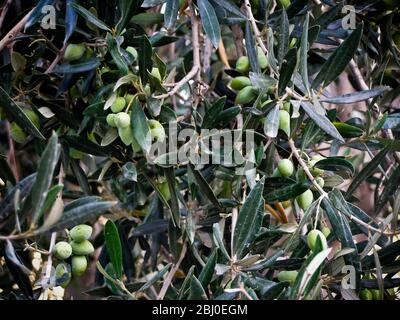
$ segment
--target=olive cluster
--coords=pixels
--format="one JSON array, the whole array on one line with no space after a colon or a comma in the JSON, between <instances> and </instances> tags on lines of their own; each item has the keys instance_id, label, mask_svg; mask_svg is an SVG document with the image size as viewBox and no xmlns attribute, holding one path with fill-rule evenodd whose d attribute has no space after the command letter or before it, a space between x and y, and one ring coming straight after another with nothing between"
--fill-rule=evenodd
<instances>
[{"instance_id":1,"label":"olive cluster","mask_svg":"<svg viewBox=\"0 0 400 320\"><path fill-rule=\"evenodd\" d=\"M94 252L94 248L89 239L92 233L92 227L84 224L76 226L69 231L70 242L62 241L55 244L53 251L53 255L60 261L56 267L56 284L62 286L64 289L70 283L72 276L78 277L86 271L87 267L87 260L86 256ZM66 260L70 260L70 265Z\"/></svg>"}]
</instances>

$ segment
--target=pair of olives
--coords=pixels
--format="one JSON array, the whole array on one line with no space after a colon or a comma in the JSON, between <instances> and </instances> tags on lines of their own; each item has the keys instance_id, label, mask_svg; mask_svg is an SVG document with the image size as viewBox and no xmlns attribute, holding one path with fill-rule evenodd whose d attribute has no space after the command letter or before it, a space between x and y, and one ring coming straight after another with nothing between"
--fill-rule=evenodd
<instances>
[{"instance_id":1,"label":"pair of olives","mask_svg":"<svg viewBox=\"0 0 400 320\"><path fill-rule=\"evenodd\" d=\"M253 86L250 80L247 76L250 69L250 62L248 56L242 56L237 59L235 69L240 73L244 75L233 78L230 82L230 87L238 92L236 98L235 103L243 105L248 104L252 102L258 97L259 91L257 87ZM267 58L261 48L257 47L257 58L259 66L263 70L268 67L268 62Z\"/></svg>"},{"instance_id":2,"label":"pair of olives","mask_svg":"<svg viewBox=\"0 0 400 320\"><path fill-rule=\"evenodd\" d=\"M89 239L92 233L92 227L87 225L82 224L76 226L69 231L69 235L71 239L71 242L61 241L55 244L53 251L55 257L60 260L66 260L71 258L71 265L64 261L59 263L56 268L56 283L65 288L71 280L72 276L81 276L86 270L88 265L86 256L94 252L94 248Z\"/></svg>"}]
</instances>

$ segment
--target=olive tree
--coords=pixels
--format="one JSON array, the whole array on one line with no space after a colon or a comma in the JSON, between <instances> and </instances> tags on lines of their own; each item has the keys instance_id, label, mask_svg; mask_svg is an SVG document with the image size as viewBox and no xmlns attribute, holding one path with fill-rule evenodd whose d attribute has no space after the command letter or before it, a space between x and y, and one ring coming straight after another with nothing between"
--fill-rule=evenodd
<instances>
[{"instance_id":1,"label":"olive tree","mask_svg":"<svg viewBox=\"0 0 400 320\"><path fill-rule=\"evenodd\" d=\"M3 1L0 17L0 189L0 299L79 299L83 293L95 299L283 299L397 299L399 262L398 217L400 206L400 118L398 113L400 28L395 24L400 15L396 1L272 0L109 0L51 0L29 1Z\"/></svg>"}]
</instances>

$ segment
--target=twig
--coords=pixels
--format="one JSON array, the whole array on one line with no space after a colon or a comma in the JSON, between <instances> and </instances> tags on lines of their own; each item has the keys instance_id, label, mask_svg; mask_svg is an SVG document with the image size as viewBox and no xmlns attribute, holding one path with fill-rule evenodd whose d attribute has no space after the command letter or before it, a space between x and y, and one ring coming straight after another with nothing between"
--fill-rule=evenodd
<instances>
[{"instance_id":1,"label":"twig","mask_svg":"<svg viewBox=\"0 0 400 320\"><path fill-rule=\"evenodd\" d=\"M185 243L182 248L181 254L179 259L178 261L172 268L168 274L160 291L157 297L157 300L163 300L164 297L173 279L173 278L185 256L187 247L186 248L186 243Z\"/></svg>"},{"instance_id":2,"label":"twig","mask_svg":"<svg viewBox=\"0 0 400 320\"><path fill-rule=\"evenodd\" d=\"M265 54L268 55L268 50L263 42L261 38L261 34L257 26L256 21L252 12L251 5L249 1L250 0L245 0L245 6L247 13L248 19L249 19L251 24L252 24L254 35L255 33L256 40L259 45Z\"/></svg>"},{"instance_id":3,"label":"twig","mask_svg":"<svg viewBox=\"0 0 400 320\"><path fill-rule=\"evenodd\" d=\"M12 42L15 37L19 34L24 27L31 13L34 9L33 9L25 15L8 33L4 36L2 40L0 40L0 52L11 42Z\"/></svg>"},{"instance_id":4,"label":"twig","mask_svg":"<svg viewBox=\"0 0 400 320\"><path fill-rule=\"evenodd\" d=\"M67 44L64 44L63 47L62 47L54 60L48 68L44 73L47 74L51 73L64 54L65 50L67 46Z\"/></svg>"},{"instance_id":5,"label":"twig","mask_svg":"<svg viewBox=\"0 0 400 320\"><path fill-rule=\"evenodd\" d=\"M201 80L200 75L201 66L200 61L200 57L199 34L199 24L195 14L194 10L191 6L191 17L192 37L193 59L193 65L191 70L187 73L185 77L180 80L172 90L167 93L156 96L153 98L160 99L164 99L170 97L174 95L178 92L180 88L190 80L197 75L197 81Z\"/></svg>"}]
</instances>

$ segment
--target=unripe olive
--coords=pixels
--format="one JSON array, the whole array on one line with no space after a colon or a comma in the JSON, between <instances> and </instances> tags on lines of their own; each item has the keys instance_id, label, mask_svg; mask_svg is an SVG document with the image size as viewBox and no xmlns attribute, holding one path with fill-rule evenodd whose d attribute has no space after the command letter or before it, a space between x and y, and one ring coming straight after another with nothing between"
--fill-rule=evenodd
<instances>
[{"instance_id":1,"label":"unripe olive","mask_svg":"<svg viewBox=\"0 0 400 320\"><path fill-rule=\"evenodd\" d=\"M117 127L115 122L116 114L111 113L107 115L106 120L107 124L111 126L112 127Z\"/></svg>"},{"instance_id":2,"label":"unripe olive","mask_svg":"<svg viewBox=\"0 0 400 320\"><path fill-rule=\"evenodd\" d=\"M251 82L249 78L245 76L240 76L233 78L230 82L230 87L235 90L240 90L244 88L244 87L251 86Z\"/></svg>"},{"instance_id":3,"label":"unripe olive","mask_svg":"<svg viewBox=\"0 0 400 320\"><path fill-rule=\"evenodd\" d=\"M56 243L53 250L53 253L58 259L63 260L69 258L71 255L73 250L70 244L64 241L62 241L57 243Z\"/></svg>"},{"instance_id":4,"label":"unripe olive","mask_svg":"<svg viewBox=\"0 0 400 320\"><path fill-rule=\"evenodd\" d=\"M262 49L259 47L257 47L257 57L258 63L261 69L264 69L268 67L268 62L267 58L264 53Z\"/></svg>"},{"instance_id":5,"label":"unripe olive","mask_svg":"<svg viewBox=\"0 0 400 320\"><path fill-rule=\"evenodd\" d=\"M64 59L68 61L74 61L80 59L83 55L86 50L86 49L85 45L81 43L82 44L69 44L66 49L64 55Z\"/></svg>"},{"instance_id":6,"label":"unripe olive","mask_svg":"<svg viewBox=\"0 0 400 320\"><path fill-rule=\"evenodd\" d=\"M71 268L69 264L65 263L59 263L56 267L56 284L64 288L66 288L70 282L72 277L71 276Z\"/></svg>"},{"instance_id":7,"label":"unripe olive","mask_svg":"<svg viewBox=\"0 0 400 320\"><path fill-rule=\"evenodd\" d=\"M71 229L69 235L70 233L71 238L76 242L81 242L89 239L92 233L92 229L93 230L91 226L83 224L75 226Z\"/></svg>"},{"instance_id":8,"label":"unripe olive","mask_svg":"<svg viewBox=\"0 0 400 320\"><path fill-rule=\"evenodd\" d=\"M308 165L310 168L310 172L315 176L316 176L320 175L324 173L324 171L325 170L314 167L317 162L323 159L324 159L324 157L320 155L314 155L308 163Z\"/></svg>"},{"instance_id":9,"label":"unripe olive","mask_svg":"<svg viewBox=\"0 0 400 320\"><path fill-rule=\"evenodd\" d=\"M164 128L161 124L161 123L156 120L152 119L148 120L148 122L151 132L152 139L156 139L156 140L161 142L164 141L166 135L165 132Z\"/></svg>"},{"instance_id":10,"label":"unripe olive","mask_svg":"<svg viewBox=\"0 0 400 320\"><path fill-rule=\"evenodd\" d=\"M128 146L129 145L133 142L133 135L132 130L130 126L122 128L120 126L118 129L118 133L121 140L124 144Z\"/></svg>"},{"instance_id":11,"label":"unripe olive","mask_svg":"<svg viewBox=\"0 0 400 320\"><path fill-rule=\"evenodd\" d=\"M317 177L315 180L320 187L322 188L324 187L324 183L325 183L323 178L321 177ZM310 188L315 191L316 189L316 188L314 185Z\"/></svg>"},{"instance_id":12,"label":"unripe olive","mask_svg":"<svg viewBox=\"0 0 400 320\"><path fill-rule=\"evenodd\" d=\"M151 86L148 84L146 84L144 88L144 91L148 97L149 96L151 95Z\"/></svg>"},{"instance_id":13,"label":"unripe olive","mask_svg":"<svg viewBox=\"0 0 400 320\"><path fill-rule=\"evenodd\" d=\"M158 79L161 83L162 79L159 69L157 67L153 67L151 71L151 75L157 79Z\"/></svg>"},{"instance_id":14,"label":"unripe olive","mask_svg":"<svg viewBox=\"0 0 400 320\"><path fill-rule=\"evenodd\" d=\"M326 239L324 235L320 230L314 229L310 231L307 236L307 244L309 248L313 251L315 250L316 242L318 237L320 238L322 245L323 250L327 249L328 247Z\"/></svg>"},{"instance_id":15,"label":"unripe olive","mask_svg":"<svg viewBox=\"0 0 400 320\"><path fill-rule=\"evenodd\" d=\"M238 58L236 62L236 67L235 67L238 72L242 73L246 73L248 72L250 68L250 64L249 59L247 56L242 56Z\"/></svg>"},{"instance_id":16,"label":"unripe olive","mask_svg":"<svg viewBox=\"0 0 400 320\"><path fill-rule=\"evenodd\" d=\"M158 185L159 190L165 199L168 201L170 200L171 196L168 184L166 181L159 184Z\"/></svg>"},{"instance_id":17,"label":"unripe olive","mask_svg":"<svg viewBox=\"0 0 400 320\"><path fill-rule=\"evenodd\" d=\"M258 90L256 87L252 86L247 86L240 90L237 94L235 102L236 104L240 104L244 105L252 102L256 99L258 94Z\"/></svg>"},{"instance_id":18,"label":"unripe olive","mask_svg":"<svg viewBox=\"0 0 400 320\"><path fill-rule=\"evenodd\" d=\"M283 103L283 110L288 111L286 112L290 113L291 105L289 101L285 101L287 102Z\"/></svg>"},{"instance_id":19,"label":"unripe olive","mask_svg":"<svg viewBox=\"0 0 400 320\"><path fill-rule=\"evenodd\" d=\"M70 244L72 248L72 253L79 256L88 255L94 252L94 248L91 242L87 240L83 240L85 241L79 242L71 241Z\"/></svg>"},{"instance_id":20,"label":"unripe olive","mask_svg":"<svg viewBox=\"0 0 400 320\"><path fill-rule=\"evenodd\" d=\"M293 270L291 271L282 271L278 273L277 277L280 282L289 282L291 286L292 285L293 285L295 281L298 274L298 271Z\"/></svg>"},{"instance_id":21,"label":"unripe olive","mask_svg":"<svg viewBox=\"0 0 400 320\"><path fill-rule=\"evenodd\" d=\"M279 113L279 129L280 129L286 133L288 137L290 134L290 114L285 110L280 110Z\"/></svg>"},{"instance_id":22,"label":"unripe olive","mask_svg":"<svg viewBox=\"0 0 400 320\"><path fill-rule=\"evenodd\" d=\"M370 290L372 294L372 300L381 300L380 290L376 289L372 289L374 290Z\"/></svg>"},{"instance_id":23,"label":"unripe olive","mask_svg":"<svg viewBox=\"0 0 400 320\"><path fill-rule=\"evenodd\" d=\"M12 124L11 122L11 135L12 139L18 143L24 143L27 137L27 135L23 130L17 123L13 122Z\"/></svg>"},{"instance_id":24,"label":"unripe olive","mask_svg":"<svg viewBox=\"0 0 400 320\"><path fill-rule=\"evenodd\" d=\"M312 204L313 200L313 194L311 190L306 190L305 192L296 197L297 202L300 208L301 208L304 210L305 210Z\"/></svg>"},{"instance_id":25,"label":"unripe olive","mask_svg":"<svg viewBox=\"0 0 400 320\"><path fill-rule=\"evenodd\" d=\"M138 56L138 52L137 51L134 47L128 46L126 49L127 52L131 54L134 58L134 60L137 60Z\"/></svg>"},{"instance_id":26,"label":"unripe olive","mask_svg":"<svg viewBox=\"0 0 400 320\"><path fill-rule=\"evenodd\" d=\"M321 231L326 238L330 235L331 231L328 227L323 227L321 230Z\"/></svg>"},{"instance_id":27,"label":"unripe olive","mask_svg":"<svg viewBox=\"0 0 400 320\"><path fill-rule=\"evenodd\" d=\"M294 171L294 166L291 160L287 159L283 159L279 161L278 165L278 169L280 173L283 177L288 177L292 175Z\"/></svg>"},{"instance_id":28,"label":"unripe olive","mask_svg":"<svg viewBox=\"0 0 400 320\"><path fill-rule=\"evenodd\" d=\"M113 113L118 113L122 111L125 108L126 102L125 98L121 97L117 97L116 99L111 106L111 109Z\"/></svg>"},{"instance_id":29,"label":"unripe olive","mask_svg":"<svg viewBox=\"0 0 400 320\"><path fill-rule=\"evenodd\" d=\"M83 274L86 271L87 267L87 260L85 256L81 256L77 255L78 256L73 256L71 260L72 270L73 277L74 276L79 276Z\"/></svg>"},{"instance_id":30,"label":"unripe olive","mask_svg":"<svg viewBox=\"0 0 400 320\"><path fill-rule=\"evenodd\" d=\"M372 300L373 298L373 296L370 290L366 289L365 289L361 291L359 295L361 300Z\"/></svg>"},{"instance_id":31,"label":"unripe olive","mask_svg":"<svg viewBox=\"0 0 400 320\"><path fill-rule=\"evenodd\" d=\"M129 126L131 121L130 116L128 113L122 112L118 112L120 113L116 114L115 120L114 120L117 127L120 128L125 128Z\"/></svg>"},{"instance_id":32,"label":"unripe olive","mask_svg":"<svg viewBox=\"0 0 400 320\"><path fill-rule=\"evenodd\" d=\"M129 93L125 95L125 97L126 105L130 105L132 100L134 99L135 95L131 94L130 95Z\"/></svg>"}]
</instances>

